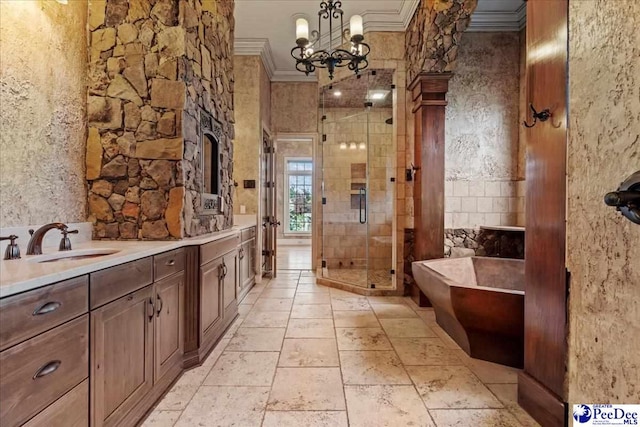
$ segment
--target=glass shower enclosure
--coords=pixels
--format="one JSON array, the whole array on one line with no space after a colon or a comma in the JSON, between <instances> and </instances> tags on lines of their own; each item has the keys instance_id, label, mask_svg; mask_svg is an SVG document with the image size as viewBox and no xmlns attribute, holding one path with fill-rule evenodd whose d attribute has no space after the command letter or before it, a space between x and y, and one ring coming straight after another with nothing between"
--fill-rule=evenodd
<instances>
[{"instance_id":1,"label":"glass shower enclosure","mask_svg":"<svg viewBox=\"0 0 640 427\"><path fill-rule=\"evenodd\" d=\"M322 185L321 234L322 278L343 284L372 289L394 289L395 241L395 218L394 214L396 155L393 120L393 70L370 70L358 76L354 75L321 88L320 101L321 132L320 147L318 153Z\"/></svg>"}]
</instances>

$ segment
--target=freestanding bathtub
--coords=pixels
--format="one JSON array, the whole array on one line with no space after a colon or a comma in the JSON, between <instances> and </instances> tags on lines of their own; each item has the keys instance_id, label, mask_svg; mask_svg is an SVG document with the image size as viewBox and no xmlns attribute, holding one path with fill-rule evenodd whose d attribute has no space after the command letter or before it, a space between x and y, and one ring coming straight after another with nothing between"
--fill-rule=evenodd
<instances>
[{"instance_id":1,"label":"freestanding bathtub","mask_svg":"<svg viewBox=\"0 0 640 427\"><path fill-rule=\"evenodd\" d=\"M419 287L432 303L436 316L437 323L472 357L515 367L522 368L523 364L524 336L524 260L478 257L465 258L449 258L412 262L412 269L414 277Z\"/></svg>"}]
</instances>

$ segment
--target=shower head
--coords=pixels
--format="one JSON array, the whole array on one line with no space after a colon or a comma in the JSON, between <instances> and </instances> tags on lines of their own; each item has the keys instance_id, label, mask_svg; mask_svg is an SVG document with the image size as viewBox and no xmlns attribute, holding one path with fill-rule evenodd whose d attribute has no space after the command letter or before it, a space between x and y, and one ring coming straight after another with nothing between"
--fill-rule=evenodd
<instances>
[{"instance_id":1,"label":"shower head","mask_svg":"<svg viewBox=\"0 0 640 427\"><path fill-rule=\"evenodd\" d=\"M393 124L393 118L391 117L385 120L385 122L386 124L391 125Z\"/></svg>"}]
</instances>

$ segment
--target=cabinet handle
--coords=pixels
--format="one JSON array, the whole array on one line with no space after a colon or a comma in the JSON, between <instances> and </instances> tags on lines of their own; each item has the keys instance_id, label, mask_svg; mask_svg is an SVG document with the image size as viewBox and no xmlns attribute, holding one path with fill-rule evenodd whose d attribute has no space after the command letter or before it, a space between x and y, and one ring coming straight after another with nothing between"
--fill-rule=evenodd
<instances>
[{"instance_id":1,"label":"cabinet handle","mask_svg":"<svg viewBox=\"0 0 640 427\"><path fill-rule=\"evenodd\" d=\"M157 310L157 317L159 317L161 312L163 308L163 302L159 294L157 294L157 299L159 302L159 308Z\"/></svg>"},{"instance_id":2,"label":"cabinet handle","mask_svg":"<svg viewBox=\"0 0 640 427\"><path fill-rule=\"evenodd\" d=\"M244 248L241 248L239 252L239 259L243 259L244 257Z\"/></svg>"},{"instance_id":3,"label":"cabinet handle","mask_svg":"<svg viewBox=\"0 0 640 427\"><path fill-rule=\"evenodd\" d=\"M62 362L59 360L55 360L47 363L38 369L31 379L35 380L44 377L51 374L57 370L61 364Z\"/></svg>"},{"instance_id":4,"label":"cabinet handle","mask_svg":"<svg viewBox=\"0 0 640 427\"><path fill-rule=\"evenodd\" d=\"M223 278L227 276L228 269L227 268L226 264L223 263L222 268L223 266Z\"/></svg>"},{"instance_id":5,"label":"cabinet handle","mask_svg":"<svg viewBox=\"0 0 640 427\"><path fill-rule=\"evenodd\" d=\"M165 265L168 266L173 266L175 265L175 261L176 260L172 259L168 261L167 261Z\"/></svg>"},{"instance_id":6,"label":"cabinet handle","mask_svg":"<svg viewBox=\"0 0 640 427\"><path fill-rule=\"evenodd\" d=\"M150 323L153 319L155 312L155 310L152 298L150 297L148 301L148 307L152 308L151 309L151 313L149 314L148 315Z\"/></svg>"},{"instance_id":7,"label":"cabinet handle","mask_svg":"<svg viewBox=\"0 0 640 427\"><path fill-rule=\"evenodd\" d=\"M48 302L35 309L33 313L32 314L33 316L44 315L52 312L56 310L62 305L61 303L56 301L51 301L53 302Z\"/></svg>"}]
</instances>

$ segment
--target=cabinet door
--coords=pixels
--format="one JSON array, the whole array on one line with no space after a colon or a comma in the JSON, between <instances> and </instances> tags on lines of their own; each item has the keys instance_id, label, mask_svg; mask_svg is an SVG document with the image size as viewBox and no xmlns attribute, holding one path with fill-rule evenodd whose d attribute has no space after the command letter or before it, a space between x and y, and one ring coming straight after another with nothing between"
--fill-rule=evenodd
<instances>
[{"instance_id":1,"label":"cabinet door","mask_svg":"<svg viewBox=\"0 0 640 427\"><path fill-rule=\"evenodd\" d=\"M241 250L239 256L239 267L238 288L238 296L240 296L242 291L246 286L248 282L250 275L250 253L249 255L250 247L250 242L244 242L241 247Z\"/></svg>"},{"instance_id":2,"label":"cabinet door","mask_svg":"<svg viewBox=\"0 0 640 427\"><path fill-rule=\"evenodd\" d=\"M153 327L154 323L153 286L147 286L91 312L92 341L91 346L91 384L92 390L91 397L92 427L118 426L122 418L153 388Z\"/></svg>"},{"instance_id":3,"label":"cabinet door","mask_svg":"<svg viewBox=\"0 0 640 427\"><path fill-rule=\"evenodd\" d=\"M248 242L249 244L248 248L246 252L246 256L248 260L249 270L249 277L251 281L255 280L256 270L256 239L252 239Z\"/></svg>"},{"instance_id":4,"label":"cabinet door","mask_svg":"<svg viewBox=\"0 0 640 427\"><path fill-rule=\"evenodd\" d=\"M227 254L223 258L223 273L224 289L223 293L224 301L224 307L226 308L236 301L236 294L238 275L237 271L238 265L238 251L236 250Z\"/></svg>"},{"instance_id":5,"label":"cabinet door","mask_svg":"<svg viewBox=\"0 0 640 427\"><path fill-rule=\"evenodd\" d=\"M155 374L154 383L156 383L174 366L181 363L183 351L183 329L184 307L184 272L180 272L155 283L156 300L155 307L156 312L155 335Z\"/></svg>"},{"instance_id":6,"label":"cabinet door","mask_svg":"<svg viewBox=\"0 0 640 427\"><path fill-rule=\"evenodd\" d=\"M221 285L222 269L222 258L217 258L201 267L200 293L201 297L200 302L200 327L201 339L210 330L216 326L222 319L222 300L221 296L222 289Z\"/></svg>"}]
</instances>

